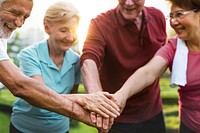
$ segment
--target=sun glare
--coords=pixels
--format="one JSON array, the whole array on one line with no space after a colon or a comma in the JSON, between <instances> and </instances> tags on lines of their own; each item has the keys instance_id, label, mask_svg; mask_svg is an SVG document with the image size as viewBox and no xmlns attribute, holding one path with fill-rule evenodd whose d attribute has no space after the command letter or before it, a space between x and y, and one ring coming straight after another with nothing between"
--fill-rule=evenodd
<instances>
[{"instance_id":1,"label":"sun glare","mask_svg":"<svg viewBox=\"0 0 200 133\"><path fill-rule=\"evenodd\" d=\"M111 9L117 6L118 2L118 0L67 0L73 3L77 8L79 11L81 17L80 24L78 31L79 41L79 49L80 53L82 51L82 47L86 36L89 24L91 19L102 12L104 12L109 9ZM44 32L43 27L43 17L48 6L57 1L59 0L34 0L34 5L32 13L30 17L31 18L28 18L24 26L20 30L28 29L32 28L39 29ZM166 3L162 2L166 0L156 0L154 1L150 0L146 0L145 3L148 6L153 6L158 8L165 12L166 7ZM34 35L36 43L38 39L37 37L39 33L35 32L31 33L34 34ZM25 32L23 31L23 33L27 33ZM41 34L40 37L41 39ZM29 38L31 37L26 37Z\"/></svg>"}]
</instances>

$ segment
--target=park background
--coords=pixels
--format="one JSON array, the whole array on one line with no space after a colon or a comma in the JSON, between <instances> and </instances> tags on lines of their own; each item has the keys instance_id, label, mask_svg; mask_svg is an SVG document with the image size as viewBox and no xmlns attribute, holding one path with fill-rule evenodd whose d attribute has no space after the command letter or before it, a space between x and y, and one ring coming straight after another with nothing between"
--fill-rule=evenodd
<instances>
[{"instance_id":1,"label":"park background","mask_svg":"<svg viewBox=\"0 0 200 133\"><path fill-rule=\"evenodd\" d=\"M23 27L15 31L11 38L9 39L8 50L9 55L14 63L18 66L18 61L16 58L18 52L23 48L29 45L31 45L45 38L46 36L43 29L43 18L45 11L49 5L59 0L34 0L34 5L31 16L27 19ZM78 32L79 36L79 40L77 44L72 48L76 51L81 54L81 50L85 39L90 20L100 13L112 8L116 7L118 3L118 0L68 0L76 6L80 13L81 18L80 22L80 26ZM163 102L163 107L165 119L167 129L167 133L177 133L178 128L179 124L178 111L177 92L177 88L169 88L169 81L170 75L168 71L161 76L160 84L161 86L161 94ZM8 125L9 127L11 108L13 103L16 99L8 90L7 88L3 87L0 91L0 133L8 133ZM82 123L72 120L71 125L70 133L97 133L97 130ZM161 10L166 17L169 13L169 7L168 3L164 0L146 0L145 5L148 6L153 6ZM168 22L166 24L168 37L174 36L174 31L170 27ZM79 88L79 93L85 93L82 83Z\"/></svg>"}]
</instances>

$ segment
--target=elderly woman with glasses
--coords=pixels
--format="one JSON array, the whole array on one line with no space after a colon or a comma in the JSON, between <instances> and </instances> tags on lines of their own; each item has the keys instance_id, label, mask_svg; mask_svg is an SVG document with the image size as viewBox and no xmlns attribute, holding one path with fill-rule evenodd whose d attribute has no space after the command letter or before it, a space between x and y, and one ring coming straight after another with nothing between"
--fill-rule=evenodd
<instances>
[{"instance_id":1,"label":"elderly woman with glasses","mask_svg":"<svg viewBox=\"0 0 200 133\"><path fill-rule=\"evenodd\" d=\"M171 27L176 31L177 36L168 40L167 44L160 49L155 55L149 63L142 67L137 70L126 82L121 88L120 90L115 93L114 98L123 108L125 106L126 100L135 94L142 91L146 87L150 85L169 67L172 74L171 79L170 86L178 86L180 113L179 112L181 122L180 125L180 133L199 133L200 129L200 73L200 11L199 13L200 5L200 0L168 0L171 4L171 12L169 16L170 22Z\"/></svg>"}]
</instances>

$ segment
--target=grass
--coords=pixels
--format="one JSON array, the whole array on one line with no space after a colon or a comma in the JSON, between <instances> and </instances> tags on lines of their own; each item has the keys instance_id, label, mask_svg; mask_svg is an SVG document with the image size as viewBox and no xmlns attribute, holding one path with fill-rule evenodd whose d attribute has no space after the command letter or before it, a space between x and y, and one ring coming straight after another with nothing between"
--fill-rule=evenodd
<instances>
[{"instance_id":1,"label":"grass","mask_svg":"<svg viewBox=\"0 0 200 133\"><path fill-rule=\"evenodd\" d=\"M164 112L166 128L172 130L176 130L178 129L180 120L178 116L178 96L177 87L175 88L170 88L169 85L169 79L167 78L162 78L160 81L161 90L161 94L163 103L163 112Z\"/></svg>"},{"instance_id":2,"label":"grass","mask_svg":"<svg viewBox=\"0 0 200 133\"><path fill-rule=\"evenodd\" d=\"M163 78L160 80L161 90L161 94L163 102L163 108L165 119L166 126L168 131L168 133L170 133L177 130L179 126L178 107L178 103L177 99L178 95L177 92L177 88L170 88L169 85L169 79L167 78ZM73 120L72 122L77 123L71 127L70 132L71 133L79 133L83 132L92 133L97 133L97 131L95 128L88 126L83 123L79 122L77 122ZM11 106L13 102L14 100L15 102L16 97L15 97L7 90L1 90L0 93L0 104L10 105ZM10 118L7 114L0 112L0 133L8 133L8 127L10 122ZM80 93L84 93L84 89L83 85L80 85L79 90Z\"/></svg>"},{"instance_id":3,"label":"grass","mask_svg":"<svg viewBox=\"0 0 200 133\"><path fill-rule=\"evenodd\" d=\"M81 122L79 122L77 126L73 127L71 127L69 133L97 133L97 129L93 127L87 125Z\"/></svg>"},{"instance_id":4,"label":"grass","mask_svg":"<svg viewBox=\"0 0 200 133\"><path fill-rule=\"evenodd\" d=\"M8 133L8 128L10 121L10 116L8 114L2 113L0 111L0 133Z\"/></svg>"}]
</instances>

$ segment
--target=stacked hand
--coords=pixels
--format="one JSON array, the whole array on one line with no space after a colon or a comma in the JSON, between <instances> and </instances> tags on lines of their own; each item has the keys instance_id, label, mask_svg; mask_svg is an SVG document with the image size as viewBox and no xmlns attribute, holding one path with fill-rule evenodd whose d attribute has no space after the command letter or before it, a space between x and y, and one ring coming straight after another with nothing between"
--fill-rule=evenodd
<instances>
[{"instance_id":1,"label":"stacked hand","mask_svg":"<svg viewBox=\"0 0 200 133\"><path fill-rule=\"evenodd\" d=\"M112 111L115 111L108 114L106 114L110 116L108 117L104 117L104 116L99 114L95 112L92 112L90 113L92 122L95 123L96 123L96 127L98 128L99 133L107 133L111 127L114 121L114 117L115 118L118 116L119 116L119 112L121 113L123 110L126 104L126 100L121 94L116 92L115 94L110 94L106 92L98 92L98 95L102 95L100 96L102 97L106 96L107 100L112 100L107 102L111 103L105 107L107 108L105 109L109 109L111 112L111 109L110 105L113 105L111 106L117 110L115 110L112 109ZM117 111L117 115L116 117L116 112ZM115 105L112 104L114 103ZM102 96L103 94L104 96ZM117 104L117 108L116 106ZM112 115L110 115L111 113ZM115 115L113 115L114 113Z\"/></svg>"},{"instance_id":2,"label":"stacked hand","mask_svg":"<svg viewBox=\"0 0 200 133\"><path fill-rule=\"evenodd\" d=\"M90 117L91 121L95 124L99 132L100 133L107 133L111 127L114 121L114 118L117 118L120 114L124 108L126 103L126 99L123 98L123 96L116 92L115 94L110 94L107 92L95 92L97 93L85 94L72 94L67 96L70 100L78 104L90 112ZM64 96L66 96L65 94Z\"/></svg>"}]
</instances>

